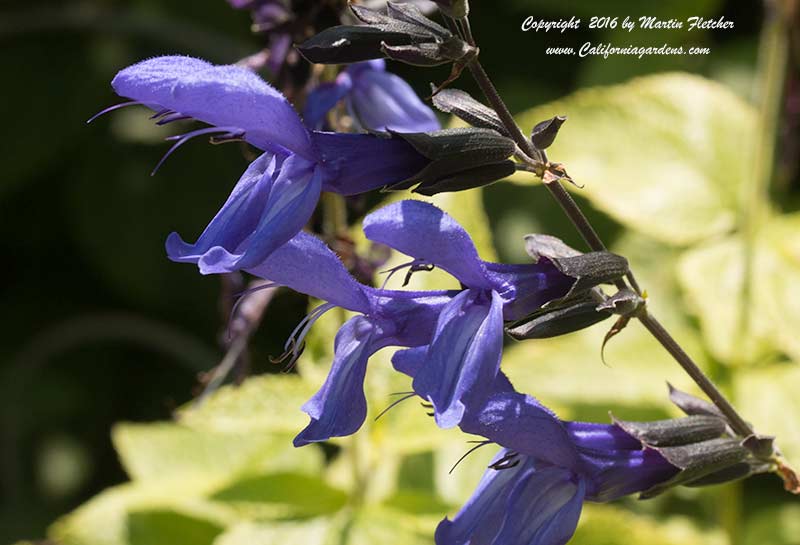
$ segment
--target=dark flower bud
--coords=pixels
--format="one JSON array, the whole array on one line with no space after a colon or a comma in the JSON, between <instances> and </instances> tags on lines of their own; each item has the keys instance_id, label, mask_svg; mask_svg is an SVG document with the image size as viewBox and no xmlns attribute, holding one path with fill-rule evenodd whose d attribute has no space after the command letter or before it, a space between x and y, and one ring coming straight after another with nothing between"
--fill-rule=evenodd
<instances>
[{"instance_id":1,"label":"dark flower bud","mask_svg":"<svg viewBox=\"0 0 800 545\"><path fill-rule=\"evenodd\" d=\"M443 42L425 43L405 45L395 45L383 44L381 49L385 56L393 60L416 66L436 66L455 61L469 60L477 54L477 49L467 44L459 38L453 36Z\"/></svg>"},{"instance_id":2,"label":"dark flower bud","mask_svg":"<svg viewBox=\"0 0 800 545\"><path fill-rule=\"evenodd\" d=\"M572 257L549 258L561 273L576 279L567 297L578 292L590 289L600 284L612 283L626 275L629 271L628 261L624 257L608 252L602 252L592 252Z\"/></svg>"},{"instance_id":3,"label":"dark flower bud","mask_svg":"<svg viewBox=\"0 0 800 545\"><path fill-rule=\"evenodd\" d=\"M507 131L495 111L476 100L466 92L456 89L444 89L433 96L433 104L439 110L456 116L474 127L492 129L507 136ZM431 89L436 90L433 84Z\"/></svg>"},{"instance_id":4,"label":"dark flower bud","mask_svg":"<svg viewBox=\"0 0 800 545\"><path fill-rule=\"evenodd\" d=\"M309 62L324 64L342 64L359 62L383 57L382 46L386 44L399 45L412 43L413 38L408 34L393 32L386 32L379 29L367 26L337 26L324 30L296 47Z\"/></svg>"},{"instance_id":5,"label":"dark flower bud","mask_svg":"<svg viewBox=\"0 0 800 545\"><path fill-rule=\"evenodd\" d=\"M557 116L541 122L533 128L531 136L531 141L538 150L543 150L552 145L559 131L562 124L567 120L566 116Z\"/></svg>"},{"instance_id":6,"label":"dark flower bud","mask_svg":"<svg viewBox=\"0 0 800 545\"><path fill-rule=\"evenodd\" d=\"M681 418L644 422L635 422L625 421L613 418L614 423L628 433L649 446L656 446L660 447L691 444L721 437L725 433L727 425L723 419L713 416L696 415Z\"/></svg>"},{"instance_id":7,"label":"dark flower bud","mask_svg":"<svg viewBox=\"0 0 800 545\"><path fill-rule=\"evenodd\" d=\"M549 338L577 331L593 325L610 317L613 313L607 310L598 310L597 298L601 295L593 295L591 291L582 295L562 302L557 305L548 305L538 312L506 326L505 330L508 335L517 340Z\"/></svg>"},{"instance_id":8,"label":"dark flower bud","mask_svg":"<svg viewBox=\"0 0 800 545\"><path fill-rule=\"evenodd\" d=\"M676 389L668 382L670 400L683 411L686 415L709 415L722 419L730 425L724 415L714 404ZM775 437L756 434L752 434L741 441L741 445L758 458L765 459L769 458L776 453L776 448L774 444ZM727 432L732 436L734 435L730 427Z\"/></svg>"},{"instance_id":9,"label":"dark flower bud","mask_svg":"<svg viewBox=\"0 0 800 545\"><path fill-rule=\"evenodd\" d=\"M596 252L582 253L572 248L559 239L550 235L530 234L525 236L525 250L535 262L544 257L552 262L562 273L575 279L573 286L567 294L561 300L566 300L578 294L592 289L601 284L611 283L629 273L629 266L627 261L624 257L608 252ZM605 298L598 298L596 305L601 303ZM609 307L597 310L615 310Z\"/></svg>"},{"instance_id":10,"label":"dark flower bud","mask_svg":"<svg viewBox=\"0 0 800 545\"><path fill-rule=\"evenodd\" d=\"M402 138L430 162L425 168L410 178L392 186L387 189L407 189L417 185L416 192L427 195L482 186L507 177L514 172L514 162L507 160L517 148L512 140L492 130L473 128L456 128L424 133L392 133L394 137Z\"/></svg>"},{"instance_id":11,"label":"dark flower bud","mask_svg":"<svg viewBox=\"0 0 800 545\"><path fill-rule=\"evenodd\" d=\"M350 63L386 57L413 65L433 66L450 62L462 62L477 55L477 50L440 25L429 19L414 4L387 2L385 13L357 5L350 6L354 14L365 25L361 26L337 26L324 30L297 47L300 52L310 62L328 64Z\"/></svg>"},{"instance_id":12,"label":"dark flower bud","mask_svg":"<svg viewBox=\"0 0 800 545\"><path fill-rule=\"evenodd\" d=\"M575 279L569 291L564 297L549 302L536 312L506 326L506 332L517 340L552 337L576 331L588 327L608 318L630 304L626 297L618 296L607 298L597 286L606 283L611 283L628 273L628 264L625 258L609 252L593 252L584 254L572 248L556 237L538 234L531 234L525 236L526 252L537 262L541 259L549 260L561 273Z\"/></svg>"},{"instance_id":13,"label":"dark flower bud","mask_svg":"<svg viewBox=\"0 0 800 545\"><path fill-rule=\"evenodd\" d=\"M771 464L762 460L771 454L772 443L771 438L755 436L742 440L734 435L727 421L712 404L675 389L670 385L670 399L690 416L652 422L631 422L614 419L614 423L627 433L641 442L644 447L655 450L665 459L679 470L671 479L657 484L641 493L641 499L652 498L675 486L705 486L737 480L755 474L771 471ZM760 456L758 450L763 450L766 456Z\"/></svg>"}]
</instances>

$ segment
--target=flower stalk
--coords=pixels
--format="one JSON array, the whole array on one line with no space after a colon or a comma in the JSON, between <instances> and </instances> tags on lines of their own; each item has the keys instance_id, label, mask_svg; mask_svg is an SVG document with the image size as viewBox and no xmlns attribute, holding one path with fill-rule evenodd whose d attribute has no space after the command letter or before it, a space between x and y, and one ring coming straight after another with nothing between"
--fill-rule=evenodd
<instances>
[{"instance_id":1,"label":"flower stalk","mask_svg":"<svg viewBox=\"0 0 800 545\"><path fill-rule=\"evenodd\" d=\"M711 380L651 313L645 309L635 315L639 320L728 419L734 431L743 438L754 436L754 431ZM543 150L539 150L526 138L479 60L475 58L467 66L471 74L510 135L523 153L517 155L528 165L524 170L533 172L542 178L549 163ZM557 178L544 184L588 245L594 251L606 251L605 245L586 216ZM784 480L787 490L799 493L796 476L775 451L763 458L772 464L779 476ZM451 26L457 27L465 40L472 45L477 47L469 26L468 19L453 21ZM642 293L632 273L625 276L637 293ZM623 278L614 282L620 290L627 287Z\"/></svg>"}]
</instances>

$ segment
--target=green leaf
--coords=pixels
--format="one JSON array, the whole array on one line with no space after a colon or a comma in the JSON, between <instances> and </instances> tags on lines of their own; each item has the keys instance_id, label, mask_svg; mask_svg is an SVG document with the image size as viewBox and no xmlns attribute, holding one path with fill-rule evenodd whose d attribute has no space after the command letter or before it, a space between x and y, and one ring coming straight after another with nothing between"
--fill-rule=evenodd
<instances>
[{"instance_id":1,"label":"green leaf","mask_svg":"<svg viewBox=\"0 0 800 545\"><path fill-rule=\"evenodd\" d=\"M343 507L347 500L346 494L330 486L319 478L296 473L286 473L246 476L215 492L210 499L233 505L254 517L306 517L332 513Z\"/></svg>"},{"instance_id":2,"label":"green leaf","mask_svg":"<svg viewBox=\"0 0 800 545\"><path fill-rule=\"evenodd\" d=\"M578 528L571 542L575 545L623 545L636 544L661 545L726 545L727 538L718 530L700 529L689 519L681 517L674 517L655 519L646 516L636 515L618 507L585 504Z\"/></svg>"},{"instance_id":3,"label":"green leaf","mask_svg":"<svg viewBox=\"0 0 800 545\"><path fill-rule=\"evenodd\" d=\"M222 388L199 406L187 405L179 411L177 417L182 424L197 430L213 432L240 433L282 433L295 434L307 424L307 416L299 409L314 393L314 388L296 375L273 375L251 377L240 386L227 386Z\"/></svg>"},{"instance_id":4,"label":"green leaf","mask_svg":"<svg viewBox=\"0 0 800 545\"><path fill-rule=\"evenodd\" d=\"M800 325L800 252L797 234L800 230L800 214L773 219L764 226L755 238L755 245L752 250L751 283L748 305L744 310L745 250L741 237L734 236L692 249L685 254L680 263L679 276L689 304L698 316L709 348L716 357L726 363L749 363L764 358L778 347L800 361L800 339L797 335Z\"/></svg>"},{"instance_id":5,"label":"green leaf","mask_svg":"<svg viewBox=\"0 0 800 545\"><path fill-rule=\"evenodd\" d=\"M278 544L291 545L295 544L302 545L326 545L331 531L331 523L329 519L319 518L295 523L261 523L247 522L235 525L215 540L214 545L274 545Z\"/></svg>"},{"instance_id":6,"label":"green leaf","mask_svg":"<svg viewBox=\"0 0 800 545\"><path fill-rule=\"evenodd\" d=\"M750 335L740 335L742 324L742 311L745 262L743 245L738 237L730 237L725 239L692 249L685 254L681 261L678 273L690 307L699 318L705 341L710 351L716 358L725 363L747 362L763 356L769 349L770 343L768 339L770 324L765 319L762 305L753 305L747 309ZM756 259L760 260L762 254L758 253Z\"/></svg>"},{"instance_id":7,"label":"green leaf","mask_svg":"<svg viewBox=\"0 0 800 545\"><path fill-rule=\"evenodd\" d=\"M800 425L796 419L800 413L800 398L797 394L797 386L800 382L800 363L782 363L749 369L744 367L733 375L734 397L737 406L743 415L752 422L758 433L777 436L776 443L791 464L795 466L800 465Z\"/></svg>"},{"instance_id":8,"label":"green leaf","mask_svg":"<svg viewBox=\"0 0 800 545\"><path fill-rule=\"evenodd\" d=\"M212 545L216 537L222 533L223 526L208 520L181 513L168 509L156 509L130 513L128 517L128 544L133 545L163 545L167 543L186 545Z\"/></svg>"},{"instance_id":9,"label":"green leaf","mask_svg":"<svg viewBox=\"0 0 800 545\"><path fill-rule=\"evenodd\" d=\"M411 514L420 514L434 516L443 516L450 506L445 503L435 495L424 492L408 490L402 490L397 493L384 502L385 506L390 508L399 510Z\"/></svg>"},{"instance_id":10,"label":"green leaf","mask_svg":"<svg viewBox=\"0 0 800 545\"><path fill-rule=\"evenodd\" d=\"M752 302L755 309L763 308L774 342L797 361L800 361L800 303L800 236L800 213L781 217L767 225L763 234L756 239L765 244L764 257L754 272L754 281L757 288L756 299Z\"/></svg>"},{"instance_id":11,"label":"green leaf","mask_svg":"<svg viewBox=\"0 0 800 545\"><path fill-rule=\"evenodd\" d=\"M355 517L351 526L346 529L346 538L344 542L348 545L431 545L433 541L432 537L440 516L433 517L413 516L396 510L383 507L368 507L359 511Z\"/></svg>"},{"instance_id":12,"label":"green leaf","mask_svg":"<svg viewBox=\"0 0 800 545\"><path fill-rule=\"evenodd\" d=\"M795 503L763 509L750 518L744 528L743 545L761 545L768 543L772 545L800 545L800 505Z\"/></svg>"},{"instance_id":13,"label":"green leaf","mask_svg":"<svg viewBox=\"0 0 800 545\"><path fill-rule=\"evenodd\" d=\"M183 483L181 487L165 487L163 482L153 481L125 484L105 490L71 513L61 518L48 529L48 536L56 542L65 545L125 545L129 543L129 514L137 512L160 511L175 512L188 519L206 521L205 527L222 527L237 521L236 513L223 505L214 505L199 498L210 491L208 483L196 480Z\"/></svg>"},{"instance_id":14,"label":"green leaf","mask_svg":"<svg viewBox=\"0 0 800 545\"><path fill-rule=\"evenodd\" d=\"M199 431L170 423L151 424L118 424L113 431L113 440L124 468L133 480L152 480L164 483L199 480L213 484L225 481L240 471L265 471L269 469L315 471L321 466L321 453L316 449L296 449L291 446L291 435L274 435L256 432L227 433ZM277 419L279 413L269 415Z\"/></svg>"},{"instance_id":15,"label":"green leaf","mask_svg":"<svg viewBox=\"0 0 800 545\"><path fill-rule=\"evenodd\" d=\"M681 73L669 73L635 79L622 85L582 90L564 99L527 111L516 119L525 130L554 115L567 115L568 119L549 153L551 160L562 162L572 177L586 187L580 192L597 207L625 225L667 243L686 244L729 231L736 226L739 188L749 173L751 142L756 132L756 116L752 107L723 86L699 77Z\"/></svg>"}]
</instances>

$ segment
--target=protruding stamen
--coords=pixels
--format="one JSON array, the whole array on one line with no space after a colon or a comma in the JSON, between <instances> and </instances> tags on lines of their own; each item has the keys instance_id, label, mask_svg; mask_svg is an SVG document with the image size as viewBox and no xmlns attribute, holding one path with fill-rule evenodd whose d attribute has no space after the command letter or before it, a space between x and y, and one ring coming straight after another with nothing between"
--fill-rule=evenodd
<instances>
[{"instance_id":1,"label":"protruding stamen","mask_svg":"<svg viewBox=\"0 0 800 545\"><path fill-rule=\"evenodd\" d=\"M376 421L389 411L391 409L402 402L413 397L417 395L415 392L403 392L404 396L397 400L393 402L375 417L374 421ZM394 395L399 395L397 394L391 394Z\"/></svg>"},{"instance_id":2,"label":"protruding stamen","mask_svg":"<svg viewBox=\"0 0 800 545\"><path fill-rule=\"evenodd\" d=\"M228 135L214 136L210 136L209 141L212 145L216 145L234 142L240 142L244 141L245 132L241 130L240 132L227 134Z\"/></svg>"},{"instance_id":3,"label":"protruding stamen","mask_svg":"<svg viewBox=\"0 0 800 545\"><path fill-rule=\"evenodd\" d=\"M164 116L175 113L174 110L172 110L168 108L164 108L160 110L159 110L152 115L149 119L153 120L158 119Z\"/></svg>"},{"instance_id":4,"label":"protruding stamen","mask_svg":"<svg viewBox=\"0 0 800 545\"><path fill-rule=\"evenodd\" d=\"M248 296L256 292L266 289L279 287L279 285L268 281L267 283L256 286L242 291L234 295L237 299L231 309L226 330L226 336L228 341L230 341L232 336L231 331L234 320L240 307L244 302Z\"/></svg>"},{"instance_id":5,"label":"protruding stamen","mask_svg":"<svg viewBox=\"0 0 800 545\"><path fill-rule=\"evenodd\" d=\"M381 274L388 274L380 289L384 289L393 275L400 270L407 268L409 269L404 279L403 287L407 286L414 272L423 272L421 271L429 272L435 269L435 265L434 264L418 259L413 260L399 265L390 269L381 272Z\"/></svg>"},{"instance_id":6,"label":"protruding stamen","mask_svg":"<svg viewBox=\"0 0 800 545\"><path fill-rule=\"evenodd\" d=\"M516 452L510 452L499 460L488 466L489 468L500 471L501 470L510 469L516 466L520 463L519 454Z\"/></svg>"},{"instance_id":7,"label":"protruding stamen","mask_svg":"<svg viewBox=\"0 0 800 545\"><path fill-rule=\"evenodd\" d=\"M486 440L482 441L469 441L477 444L471 448L456 461L447 474L452 474L458 465L472 453L482 447L493 442L493 441Z\"/></svg>"},{"instance_id":8,"label":"protruding stamen","mask_svg":"<svg viewBox=\"0 0 800 545\"><path fill-rule=\"evenodd\" d=\"M87 125L96 119L105 114L119 109L135 105L142 104L138 101L130 101L111 106L102 110L94 115L86 121Z\"/></svg>"},{"instance_id":9,"label":"protruding stamen","mask_svg":"<svg viewBox=\"0 0 800 545\"><path fill-rule=\"evenodd\" d=\"M316 321L329 310L337 306L331 303L326 303L315 308L297 325L288 338L284 346L284 352L276 358L270 357L271 363L281 363L289 359L284 371L287 372L292 369L296 362L302 354L305 348L305 338Z\"/></svg>"},{"instance_id":10,"label":"protruding stamen","mask_svg":"<svg viewBox=\"0 0 800 545\"><path fill-rule=\"evenodd\" d=\"M192 116L184 115L176 112L172 112L166 114L159 119L156 123L157 125L162 126L170 123L176 121L192 119Z\"/></svg>"},{"instance_id":11,"label":"protruding stamen","mask_svg":"<svg viewBox=\"0 0 800 545\"><path fill-rule=\"evenodd\" d=\"M238 127L207 127L207 128L195 130L184 134L167 137L166 140L176 142L164 155L151 173L151 176L155 174L168 157L178 148L191 139L201 135L217 133L228 134L238 134L242 132Z\"/></svg>"}]
</instances>

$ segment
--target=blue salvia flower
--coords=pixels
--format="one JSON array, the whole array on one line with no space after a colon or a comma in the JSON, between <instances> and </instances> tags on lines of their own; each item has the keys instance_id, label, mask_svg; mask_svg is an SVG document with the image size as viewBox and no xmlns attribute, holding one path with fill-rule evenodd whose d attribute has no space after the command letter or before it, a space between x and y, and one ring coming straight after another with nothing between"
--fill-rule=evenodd
<instances>
[{"instance_id":1,"label":"blue salvia flower","mask_svg":"<svg viewBox=\"0 0 800 545\"><path fill-rule=\"evenodd\" d=\"M429 343L439 313L453 296L453 292L441 291L416 292L375 289L357 282L345 268L338 257L320 239L302 232L274 252L262 263L247 271L278 285L282 285L327 302L309 315L308 319L301 323L302 330L287 348L293 346L295 358L299 355L298 349L310 327L328 308L339 307L358 313L342 326L336 337L334 360L328 376L321 389L302 408L311 418L311 423L293 440L296 446L352 434L360 428L366 416L366 402L363 385L368 360L373 353L386 346L417 346Z\"/></svg>"},{"instance_id":2,"label":"blue salvia flower","mask_svg":"<svg viewBox=\"0 0 800 545\"><path fill-rule=\"evenodd\" d=\"M361 128L367 131L385 131L390 130L409 133L434 131L441 128L434 112L420 100L409 84L397 75L387 72L383 59L349 65L334 81L320 84L308 96L303 116L307 126L318 129L322 127L327 113L343 99L351 116Z\"/></svg>"},{"instance_id":3,"label":"blue salvia flower","mask_svg":"<svg viewBox=\"0 0 800 545\"><path fill-rule=\"evenodd\" d=\"M404 181L421 170L430 162L401 138L386 138L364 134L343 134L309 131L284 96L251 71L237 66L215 66L198 59L180 56L169 56L149 59L124 69L112 81L113 88L120 95L134 100L123 105L142 104L154 110L161 124L190 117L213 126L173 138L178 141L167 154L194 136L213 134L217 141L242 139L265 152L248 168L219 212L194 244L187 244L174 232L167 241L168 256L175 261L197 263L202 273L220 273L249 268L261 262L273 251L293 237L308 221L323 190L346 195L356 194Z\"/></svg>"},{"instance_id":4,"label":"blue salvia flower","mask_svg":"<svg viewBox=\"0 0 800 545\"><path fill-rule=\"evenodd\" d=\"M367 216L365 224L368 236L399 249L409 249L410 240L415 237L428 244L438 257L433 262L478 287L460 290L417 292L380 289L363 286L350 276L333 252L313 236L301 233L257 266L247 269L253 274L326 301L332 306L339 306L360 314L346 323L336 337L334 362L324 386L304 408L313 420L294 442L298 445L353 433L362 425L366 412L363 383L367 360L378 349L388 346L413 347L431 345L427 355L431 363L415 379L415 384L435 405L437 420L443 427L459 424L466 398L486 398L498 372L502 350L504 319L514 319L519 312L529 313L543 304L568 292L575 280L560 272L547 260L520 266L501 265L481 261L468 235L453 219L434 206L418 201L404 201L386 207ZM393 236L399 217L412 223ZM319 314L311 313L312 322Z\"/></svg>"},{"instance_id":5,"label":"blue salvia flower","mask_svg":"<svg viewBox=\"0 0 800 545\"><path fill-rule=\"evenodd\" d=\"M465 287L445 307L439 315L427 355L427 364L414 377L413 389L433 405L437 424L443 427L453 427L461 421L465 408L465 399L469 396L486 397L499 370L502 351L504 321L516 320L533 312L543 305L568 293L575 280L559 271L547 258L535 263L515 265L492 263L481 260L469 235L453 218L434 206L420 201L405 200L385 207L367 216L364 221L364 232L369 239L383 243L418 260L434 265L453 275Z\"/></svg>"},{"instance_id":6,"label":"blue salvia flower","mask_svg":"<svg viewBox=\"0 0 800 545\"><path fill-rule=\"evenodd\" d=\"M463 431L484 437L487 443L495 443L503 447L490 465L473 495L452 520L444 519L436 530L436 545L471 545L495 543L506 545L564 545L574 533L584 501L604 502L647 489L671 478L680 471L655 450L646 447L638 440L615 425L562 421L533 397L516 392L503 373L499 372L492 386L492 393L482 398L471 397L465 401L466 409L460 426ZM397 352L392 360L397 369L413 377L429 365L425 346Z\"/></svg>"}]
</instances>

